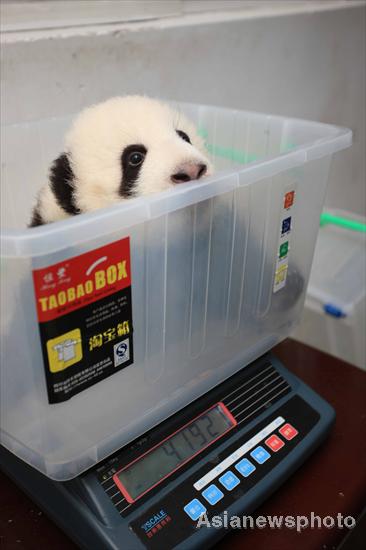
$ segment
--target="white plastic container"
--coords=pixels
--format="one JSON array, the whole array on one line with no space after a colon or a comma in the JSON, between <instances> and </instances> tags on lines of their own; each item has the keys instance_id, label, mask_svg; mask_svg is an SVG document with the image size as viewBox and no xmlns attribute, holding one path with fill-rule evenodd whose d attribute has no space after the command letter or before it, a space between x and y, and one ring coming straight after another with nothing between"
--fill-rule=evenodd
<instances>
[{"instance_id":1,"label":"white plastic container","mask_svg":"<svg viewBox=\"0 0 366 550\"><path fill-rule=\"evenodd\" d=\"M366 321L366 233L329 223L320 228L304 309L300 324L293 335L294 338L333 355L362 368L366 369ZM365 224L366 219L351 213L338 210L326 210L331 215Z\"/></svg>"},{"instance_id":2,"label":"white plastic container","mask_svg":"<svg viewBox=\"0 0 366 550\"><path fill-rule=\"evenodd\" d=\"M64 132L71 119L45 120L3 128L2 163L2 246L1 405L1 443L18 456L53 479L64 480L74 477L190 402L262 354L287 336L298 322L303 306L324 199L331 156L337 151L351 145L350 130L311 122L205 106L180 105L181 109L194 120L205 137L216 167L216 175L205 180L181 185L176 189L148 198L133 199L110 208L40 228L26 229L32 198L44 179L50 161L60 153ZM116 241L129 236L132 270L132 292L134 363L61 404L49 404L38 327L32 272ZM277 251L285 239L290 246L281 262ZM283 221L290 216L291 230L281 237ZM295 200L288 210L283 204L288 192Z\"/></svg>"}]
</instances>

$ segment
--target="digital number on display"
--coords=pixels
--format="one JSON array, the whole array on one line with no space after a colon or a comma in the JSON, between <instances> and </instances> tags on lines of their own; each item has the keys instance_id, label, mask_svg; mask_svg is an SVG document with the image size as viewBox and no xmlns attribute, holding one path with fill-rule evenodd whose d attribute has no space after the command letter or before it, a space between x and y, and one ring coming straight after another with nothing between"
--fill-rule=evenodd
<instances>
[{"instance_id":1,"label":"digital number on display","mask_svg":"<svg viewBox=\"0 0 366 550\"><path fill-rule=\"evenodd\" d=\"M116 473L113 477L114 481L125 497L128 502L132 503L169 476L184 464L225 434L237 424L235 420L221 401L190 422Z\"/></svg>"}]
</instances>

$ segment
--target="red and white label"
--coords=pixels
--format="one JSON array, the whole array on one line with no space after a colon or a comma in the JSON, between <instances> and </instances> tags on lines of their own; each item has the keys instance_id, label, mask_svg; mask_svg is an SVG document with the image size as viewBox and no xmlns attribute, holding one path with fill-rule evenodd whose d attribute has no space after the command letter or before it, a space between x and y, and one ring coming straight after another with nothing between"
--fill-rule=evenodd
<instances>
[{"instance_id":1,"label":"red and white label","mask_svg":"<svg viewBox=\"0 0 366 550\"><path fill-rule=\"evenodd\" d=\"M33 275L38 317L39 322L49 321L76 310L125 288L131 286L130 249L129 237L120 240L89 252L68 259L41 269L34 270Z\"/></svg>"}]
</instances>

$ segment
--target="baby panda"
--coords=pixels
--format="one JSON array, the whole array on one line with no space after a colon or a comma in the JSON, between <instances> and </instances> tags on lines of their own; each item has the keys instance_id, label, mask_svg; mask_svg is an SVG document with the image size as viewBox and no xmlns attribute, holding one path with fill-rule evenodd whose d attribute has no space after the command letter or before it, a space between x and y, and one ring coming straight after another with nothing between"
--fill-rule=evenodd
<instances>
[{"instance_id":1,"label":"baby panda","mask_svg":"<svg viewBox=\"0 0 366 550\"><path fill-rule=\"evenodd\" d=\"M206 155L204 144L195 127L184 115L157 100L142 96L115 97L86 109L77 116L66 138L65 150L53 163L50 170L48 182L42 187L32 214L30 228L64 219L68 217L102 208L130 198L161 192L181 183L200 179L212 174L213 168Z\"/></svg>"},{"instance_id":2,"label":"baby panda","mask_svg":"<svg viewBox=\"0 0 366 550\"><path fill-rule=\"evenodd\" d=\"M42 187L33 211L30 227L35 227L108 206L132 198L162 192L182 183L201 179L213 174L213 167L208 159L204 144L195 127L185 116L160 101L142 96L114 97L84 110L77 116L66 138L65 151L52 163L48 182ZM303 278L296 269L291 268L288 273L287 292L273 295L271 311L275 316L295 306L304 288ZM210 230L209 213L206 208L197 221L196 231L201 234ZM257 300L256 282L258 274L254 273L246 284L253 301ZM273 272L273 259L267 258L265 272ZM180 236L176 235L176 254L181 255ZM205 257L205 249L200 250L198 237L195 252ZM192 212L188 212L186 222L190 227L193 223ZM230 204L223 199L220 204L222 209L230 209ZM252 239L250 245L254 250L258 244ZM271 316L266 316L265 321L271 323ZM254 308L254 302L247 305L250 309Z\"/></svg>"}]
</instances>

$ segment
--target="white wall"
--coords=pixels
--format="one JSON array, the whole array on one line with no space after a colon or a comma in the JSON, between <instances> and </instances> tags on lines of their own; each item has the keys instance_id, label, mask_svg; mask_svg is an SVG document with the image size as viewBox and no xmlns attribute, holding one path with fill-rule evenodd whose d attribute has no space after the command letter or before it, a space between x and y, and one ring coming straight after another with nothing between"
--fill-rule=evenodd
<instances>
[{"instance_id":1,"label":"white wall","mask_svg":"<svg viewBox=\"0 0 366 550\"><path fill-rule=\"evenodd\" d=\"M86 104L117 94L144 93L181 100L195 101L311 119L347 126L353 129L355 142L351 150L339 154L333 163L327 205L365 214L365 5L342 9L272 16L262 15L258 17L240 12L190 15L145 23L39 32L5 34L2 50L2 120L10 123L27 119L53 116L76 111Z\"/></svg>"}]
</instances>

